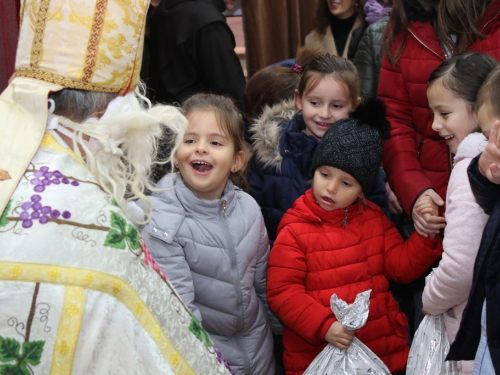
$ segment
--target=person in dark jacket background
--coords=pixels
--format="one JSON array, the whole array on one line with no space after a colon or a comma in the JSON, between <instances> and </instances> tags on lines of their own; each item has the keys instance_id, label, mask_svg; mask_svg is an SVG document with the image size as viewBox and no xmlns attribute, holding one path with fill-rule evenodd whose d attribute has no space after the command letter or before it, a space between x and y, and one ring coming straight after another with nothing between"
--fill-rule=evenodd
<instances>
[{"instance_id":1,"label":"person in dark jacket background","mask_svg":"<svg viewBox=\"0 0 500 375\"><path fill-rule=\"evenodd\" d=\"M388 20L388 14L391 8L385 6L381 0L368 0L365 5L364 11L366 15L365 20L369 25L365 31L363 36L359 44L353 61L358 71L360 82L360 91L362 99L373 98L377 96L377 92L381 65L382 63L383 41L383 36Z\"/></svg>"},{"instance_id":2,"label":"person in dark jacket background","mask_svg":"<svg viewBox=\"0 0 500 375\"><path fill-rule=\"evenodd\" d=\"M245 81L242 66L234 50L235 46L234 36L222 14L224 10L232 8L235 0L163 0L152 17L150 28L151 50L149 76L150 96L155 102L170 103L181 103L187 98L197 93L206 92L228 96L241 105Z\"/></svg>"}]
</instances>

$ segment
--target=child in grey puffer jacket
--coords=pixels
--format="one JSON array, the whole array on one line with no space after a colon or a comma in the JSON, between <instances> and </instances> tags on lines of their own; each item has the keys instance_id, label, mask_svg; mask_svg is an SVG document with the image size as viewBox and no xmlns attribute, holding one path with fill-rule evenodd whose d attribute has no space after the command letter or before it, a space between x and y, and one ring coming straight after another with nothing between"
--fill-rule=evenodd
<instances>
[{"instance_id":1,"label":"child in grey puffer jacket","mask_svg":"<svg viewBox=\"0 0 500 375\"><path fill-rule=\"evenodd\" d=\"M142 229L142 234L154 258L182 298L202 325L236 374L274 374L275 369L271 323L278 334L282 326L269 310L266 297L266 277L269 243L260 208L253 198L234 185L242 183L242 169L245 163L245 147L241 123L235 107L229 99L219 96L202 94L191 98L183 105L189 126L180 133L172 154L178 173L169 174L160 180L157 186L160 190L151 197L153 211L152 220Z\"/></svg>"}]
</instances>

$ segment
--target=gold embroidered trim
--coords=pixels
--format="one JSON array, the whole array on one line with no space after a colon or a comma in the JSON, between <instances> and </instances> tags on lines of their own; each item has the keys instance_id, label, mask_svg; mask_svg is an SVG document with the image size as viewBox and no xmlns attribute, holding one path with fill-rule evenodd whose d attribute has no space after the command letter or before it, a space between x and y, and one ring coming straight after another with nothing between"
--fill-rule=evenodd
<instances>
[{"instance_id":1,"label":"gold embroidered trim","mask_svg":"<svg viewBox=\"0 0 500 375\"><path fill-rule=\"evenodd\" d=\"M53 283L70 287L77 287L90 289L109 294L121 302L135 317L137 321L152 338L175 374L195 375L196 373L176 349L163 331L152 313L132 287L119 277L93 270L51 265L11 262L0 262L0 280L37 282L44 283Z\"/></svg>"},{"instance_id":2,"label":"gold embroidered trim","mask_svg":"<svg viewBox=\"0 0 500 375\"><path fill-rule=\"evenodd\" d=\"M95 7L95 11L89 40L85 60L84 73L82 79L83 82L90 82L94 74L96 68L97 56L99 45L104 23L104 20L108 2L107 0L98 0Z\"/></svg>"},{"instance_id":3,"label":"gold embroidered trim","mask_svg":"<svg viewBox=\"0 0 500 375\"><path fill-rule=\"evenodd\" d=\"M48 72L43 71L31 68L16 68L16 76L21 77L33 78L39 80L64 86L64 87L77 89L94 91L103 92L108 92L113 93L120 92L121 88L117 86L115 87L102 87L95 84L76 81L70 79L65 77Z\"/></svg>"},{"instance_id":4,"label":"gold embroidered trim","mask_svg":"<svg viewBox=\"0 0 500 375\"><path fill-rule=\"evenodd\" d=\"M85 302L85 292L82 287L66 286L62 311L57 334L54 345L52 363L50 375L70 375L71 373L80 330L84 312Z\"/></svg>"},{"instance_id":5,"label":"gold embroidered trim","mask_svg":"<svg viewBox=\"0 0 500 375\"><path fill-rule=\"evenodd\" d=\"M46 22L48 11L49 4L50 0L41 0L38 12L38 15L35 29L35 33L32 46L30 66L33 68L38 68L41 60L42 60L43 45L42 43Z\"/></svg>"}]
</instances>

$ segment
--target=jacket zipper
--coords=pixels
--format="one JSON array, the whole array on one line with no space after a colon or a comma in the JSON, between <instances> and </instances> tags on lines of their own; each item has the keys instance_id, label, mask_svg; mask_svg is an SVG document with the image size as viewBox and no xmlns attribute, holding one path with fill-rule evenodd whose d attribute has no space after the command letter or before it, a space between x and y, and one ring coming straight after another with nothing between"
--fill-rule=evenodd
<instances>
[{"instance_id":1,"label":"jacket zipper","mask_svg":"<svg viewBox=\"0 0 500 375\"><path fill-rule=\"evenodd\" d=\"M438 57L442 60L444 61L446 60L437 53L420 40L412 31L412 30L408 28L408 30L419 43L427 49Z\"/></svg>"},{"instance_id":2,"label":"jacket zipper","mask_svg":"<svg viewBox=\"0 0 500 375\"><path fill-rule=\"evenodd\" d=\"M345 216L342 222L342 227L346 227L348 224L348 209L346 208L344 208L344 212Z\"/></svg>"},{"instance_id":3,"label":"jacket zipper","mask_svg":"<svg viewBox=\"0 0 500 375\"><path fill-rule=\"evenodd\" d=\"M420 159L421 153L424 143L424 139L422 138L419 143L418 150L418 159Z\"/></svg>"},{"instance_id":4,"label":"jacket zipper","mask_svg":"<svg viewBox=\"0 0 500 375\"><path fill-rule=\"evenodd\" d=\"M221 211L222 221L221 219L223 233L225 235L231 262L231 267L233 271L233 284L235 288L236 301L237 305L237 333L235 336L235 340L238 347L243 356L245 374L250 375L250 361L241 341L240 332L243 328L244 321L243 312L243 300L241 284L237 267L236 251L226 218L226 200L221 200Z\"/></svg>"}]
</instances>

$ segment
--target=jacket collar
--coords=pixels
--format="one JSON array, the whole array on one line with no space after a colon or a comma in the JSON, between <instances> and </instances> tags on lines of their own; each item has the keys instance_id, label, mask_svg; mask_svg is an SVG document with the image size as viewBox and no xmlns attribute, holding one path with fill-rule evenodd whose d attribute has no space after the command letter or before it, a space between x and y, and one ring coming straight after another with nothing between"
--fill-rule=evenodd
<instances>
[{"instance_id":1,"label":"jacket collar","mask_svg":"<svg viewBox=\"0 0 500 375\"><path fill-rule=\"evenodd\" d=\"M205 219L212 219L223 213L223 200L225 203L225 216L229 215L234 210L236 199L235 187L229 179L220 199L210 200L201 199L185 185L181 176L177 173L171 173L161 179L156 187L161 188L168 188L173 185L175 189L160 192L153 194L162 198L168 198L172 199L183 208L186 214L190 214L197 217Z\"/></svg>"},{"instance_id":2,"label":"jacket collar","mask_svg":"<svg viewBox=\"0 0 500 375\"><path fill-rule=\"evenodd\" d=\"M302 222L307 223L315 222L318 223L326 223L341 227L346 226L342 224L346 218L346 210L342 209L330 211L326 211L319 206L314 197L312 189L308 189L305 194L298 199L296 201L290 210L288 210L279 225L278 231L285 226L290 223ZM350 225L354 217L358 215L363 209L359 203L355 203L347 207L347 227Z\"/></svg>"},{"instance_id":3,"label":"jacket collar","mask_svg":"<svg viewBox=\"0 0 500 375\"><path fill-rule=\"evenodd\" d=\"M313 155L319 142L315 137L308 135L303 132L305 125L303 118L301 114L297 114L287 125L283 130L283 134L280 138L279 148L283 158L292 157L300 170L302 175L307 177L312 178L311 167Z\"/></svg>"},{"instance_id":4,"label":"jacket collar","mask_svg":"<svg viewBox=\"0 0 500 375\"><path fill-rule=\"evenodd\" d=\"M305 194L304 199L304 203L313 214L323 222L324 222L341 226L348 226L354 216L356 216L361 206L358 202L352 204L345 209L341 209L330 211L326 211L318 205L314 196L311 188ZM343 225L345 221L348 225Z\"/></svg>"}]
</instances>

